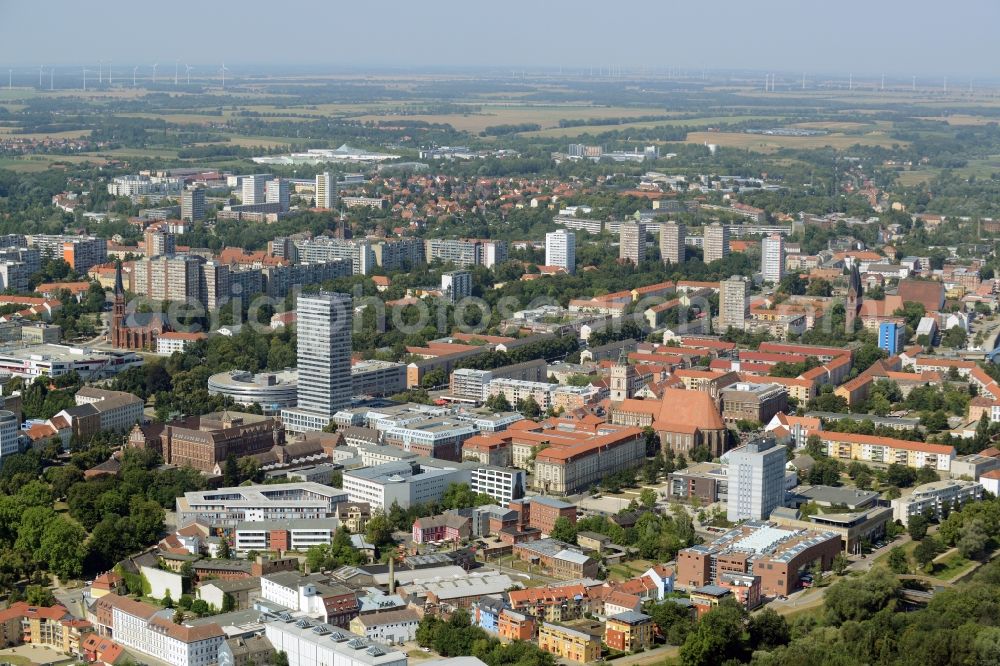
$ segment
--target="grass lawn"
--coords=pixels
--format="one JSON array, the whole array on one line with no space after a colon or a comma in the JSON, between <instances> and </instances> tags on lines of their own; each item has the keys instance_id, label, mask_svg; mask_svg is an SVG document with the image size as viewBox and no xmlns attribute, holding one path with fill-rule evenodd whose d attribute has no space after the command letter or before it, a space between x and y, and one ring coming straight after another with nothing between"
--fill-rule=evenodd
<instances>
[{"instance_id":1,"label":"grass lawn","mask_svg":"<svg viewBox=\"0 0 1000 666\"><path fill-rule=\"evenodd\" d=\"M949 555L944 556L934 561L931 576L941 580L949 580L954 577L966 572L977 566L977 562L963 557L960 553L956 552Z\"/></svg>"},{"instance_id":2,"label":"grass lawn","mask_svg":"<svg viewBox=\"0 0 1000 666\"><path fill-rule=\"evenodd\" d=\"M407 656L411 659L421 660L428 659L432 657L431 653L424 652L418 649L419 650L412 650L407 652Z\"/></svg>"},{"instance_id":3,"label":"grass lawn","mask_svg":"<svg viewBox=\"0 0 1000 666\"><path fill-rule=\"evenodd\" d=\"M874 561L874 565L884 565L888 566L888 559L892 549L892 547L884 553L878 556ZM912 554L919 542L911 541L902 546L907 557L912 560Z\"/></svg>"}]
</instances>

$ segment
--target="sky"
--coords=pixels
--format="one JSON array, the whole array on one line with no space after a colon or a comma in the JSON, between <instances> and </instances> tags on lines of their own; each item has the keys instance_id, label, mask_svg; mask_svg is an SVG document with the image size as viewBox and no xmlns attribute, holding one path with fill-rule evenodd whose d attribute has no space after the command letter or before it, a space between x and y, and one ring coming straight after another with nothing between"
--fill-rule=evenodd
<instances>
[{"instance_id":1,"label":"sky","mask_svg":"<svg viewBox=\"0 0 1000 666\"><path fill-rule=\"evenodd\" d=\"M0 0L0 67L37 68L39 64L85 66L111 60L125 69L159 62L163 73L177 60L194 65L225 62L237 74L254 64L313 65L333 70L495 67L499 69L618 66L632 70L644 66L718 70L734 69L867 75L982 77L1000 78L995 69L995 31L1000 22L1000 3L995 0L743 0L633 0L627 3L604 0L421 0L303 0L287 4L270 0L190 3L105 0L96 3L73 0Z\"/></svg>"}]
</instances>

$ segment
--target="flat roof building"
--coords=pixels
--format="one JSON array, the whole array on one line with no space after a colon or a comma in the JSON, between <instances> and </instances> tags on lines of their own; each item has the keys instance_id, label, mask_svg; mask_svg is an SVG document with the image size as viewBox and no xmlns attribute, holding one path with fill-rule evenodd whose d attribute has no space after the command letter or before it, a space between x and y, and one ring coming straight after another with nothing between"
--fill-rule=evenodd
<instances>
[{"instance_id":1,"label":"flat roof building","mask_svg":"<svg viewBox=\"0 0 1000 666\"><path fill-rule=\"evenodd\" d=\"M753 574L761 578L761 591L769 596L788 595L800 586L799 574L817 562L825 569L829 569L835 556L841 551L841 536L833 532L782 528L776 527L774 523L749 521L731 529L711 543L697 545L681 550L677 558L677 585L688 589L709 585L716 585L724 573Z\"/></svg>"},{"instance_id":2,"label":"flat roof building","mask_svg":"<svg viewBox=\"0 0 1000 666\"><path fill-rule=\"evenodd\" d=\"M910 495L892 500L893 518L907 525L910 518L915 515L932 514L936 520L943 520L951 511L956 510L968 502L982 500L983 486L977 482L958 479L949 479L929 483L916 487Z\"/></svg>"},{"instance_id":3,"label":"flat roof building","mask_svg":"<svg viewBox=\"0 0 1000 666\"><path fill-rule=\"evenodd\" d=\"M177 525L182 526L198 521L212 526L233 527L242 523L292 518L305 519L320 519L335 516L335 507L339 503L348 501L348 492L316 483L301 482L295 483L244 486L221 488L214 490L186 492L183 496L176 499Z\"/></svg>"}]
</instances>

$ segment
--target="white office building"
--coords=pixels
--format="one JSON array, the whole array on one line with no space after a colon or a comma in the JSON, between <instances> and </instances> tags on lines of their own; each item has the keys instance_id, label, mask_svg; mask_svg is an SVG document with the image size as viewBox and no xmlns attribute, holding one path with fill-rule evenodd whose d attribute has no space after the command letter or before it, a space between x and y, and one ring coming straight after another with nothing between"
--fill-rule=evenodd
<instances>
[{"instance_id":1,"label":"white office building","mask_svg":"<svg viewBox=\"0 0 1000 666\"><path fill-rule=\"evenodd\" d=\"M196 521L212 526L223 527L234 527L245 522L282 521L292 519L304 519L313 520L334 517L336 504L349 500L345 491L314 482L293 483L244 486L221 488L215 490L187 492L175 500L178 526L185 526Z\"/></svg>"},{"instance_id":2,"label":"white office building","mask_svg":"<svg viewBox=\"0 0 1000 666\"><path fill-rule=\"evenodd\" d=\"M303 618L296 618L284 613L265 622L265 635L275 650L286 654L289 666L407 666L408 658L405 653L378 645L339 628L326 624L319 624Z\"/></svg>"},{"instance_id":3,"label":"white office building","mask_svg":"<svg viewBox=\"0 0 1000 666\"><path fill-rule=\"evenodd\" d=\"M783 505L785 490L785 473L786 451L784 447L778 446L773 438L754 440L743 446L734 449L727 454L728 462L728 486L727 519L732 522L743 520L767 520L773 510Z\"/></svg>"},{"instance_id":4,"label":"white office building","mask_svg":"<svg viewBox=\"0 0 1000 666\"><path fill-rule=\"evenodd\" d=\"M470 470L470 489L476 493L484 493L490 495L502 506L507 506L511 500L523 498L525 489L527 484L525 470L493 466L481 466Z\"/></svg>"},{"instance_id":5,"label":"white office building","mask_svg":"<svg viewBox=\"0 0 1000 666\"><path fill-rule=\"evenodd\" d=\"M350 295L330 292L299 295L297 308L298 407L282 410L282 419L288 431L295 432L321 431L337 411L351 404L352 392L351 359L352 325L352 303Z\"/></svg>"},{"instance_id":6,"label":"white office building","mask_svg":"<svg viewBox=\"0 0 1000 666\"><path fill-rule=\"evenodd\" d=\"M391 462L372 467L348 471L343 473L343 489L348 495L349 502L368 502L372 509L388 510L395 501L402 508L441 500L449 484L467 481L467 472L463 469L439 469L426 467L408 462Z\"/></svg>"},{"instance_id":7,"label":"white office building","mask_svg":"<svg viewBox=\"0 0 1000 666\"><path fill-rule=\"evenodd\" d=\"M546 234L546 265L562 267L571 275L575 270L575 254L576 238L574 232L562 229Z\"/></svg>"},{"instance_id":8,"label":"white office building","mask_svg":"<svg viewBox=\"0 0 1000 666\"><path fill-rule=\"evenodd\" d=\"M779 234L775 234L762 239L761 266L761 270L764 281L778 284L784 276L785 260L785 248L784 237Z\"/></svg>"}]
</instances>

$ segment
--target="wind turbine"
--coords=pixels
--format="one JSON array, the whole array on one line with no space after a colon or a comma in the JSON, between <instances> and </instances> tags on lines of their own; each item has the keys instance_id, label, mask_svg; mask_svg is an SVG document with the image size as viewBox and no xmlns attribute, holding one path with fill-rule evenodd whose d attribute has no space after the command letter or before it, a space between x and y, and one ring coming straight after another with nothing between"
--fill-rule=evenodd
<instances>
[{"instance_id":1,"label":"wind turbine","mask_svg":"<svg viewBox=\"0 0 1000 666\"><path fill-rule=\"evenodd\" d=\"M226 67L224 62L223 61L221 70L222 76L222 88L224 91L225 85L225 74L227 70L227 67Z\"/></svg>"},{"instance_id":2,"label":"wind turbine","mask_svg":"<svg viewBox=\"0 0 1000 666\"><path fill-rule=\"evenodd\" d=\"M192 66L185 64L186 69L187 85L190 85L190 72L194 69Z\"/></svg>"},{"instance_id":3,"label":"wind turbine","mask_svg":"<svg viewBox=\"0 0 1000 666\"><path fill-rule=\"evenodd\" d=\"M179 60L175 59L175 68L174 85L176 86L178 83L178 74Z\"/></svg>"},{"instance_id":4,"label":"wind turbine","mask_svg":"<svg viewBox=\"0 0 1000 666\"><path fill-rule=\"evenodd\" d=\"M136 85L136 74L139 66L135 66L133 70L133 87L137 86Z\"/></svg>"},{"instance_id":5,"label":"wind turbine","mask_svg":"<svg viewBox=\"0 0 1000 666\"><path fill-rule=\"evenodd\" d=\"M156 78L158 63L154 63L152 67L153 71L153 82L155 85L156 81Z\"/></svg>"}]
</instances>

